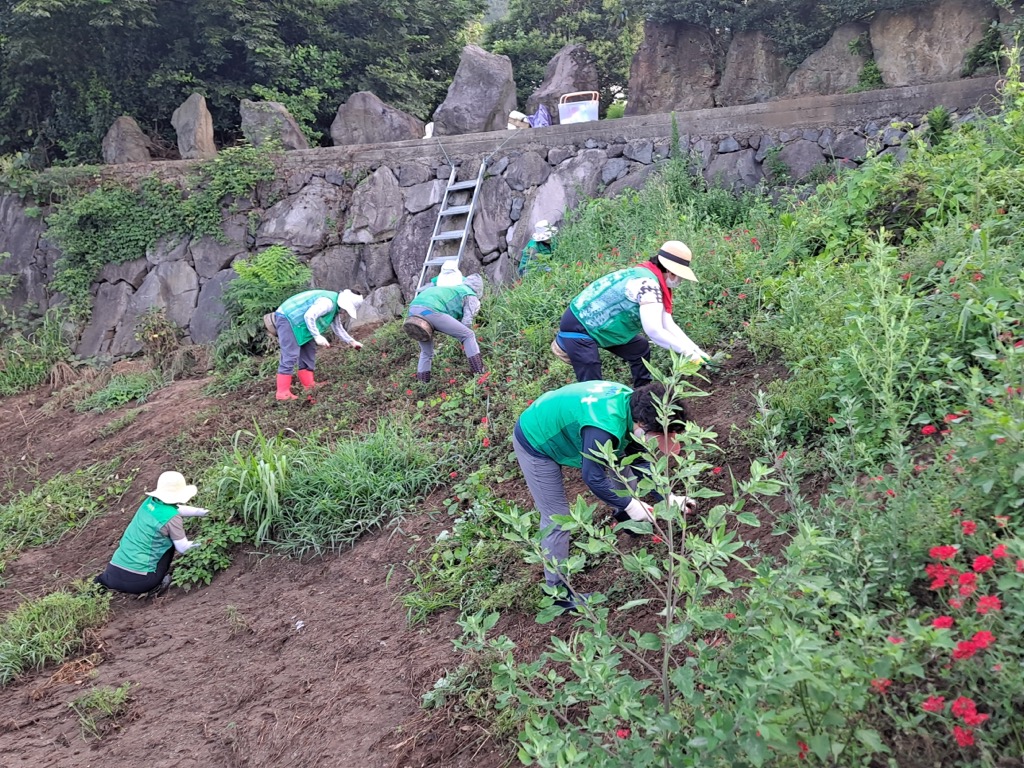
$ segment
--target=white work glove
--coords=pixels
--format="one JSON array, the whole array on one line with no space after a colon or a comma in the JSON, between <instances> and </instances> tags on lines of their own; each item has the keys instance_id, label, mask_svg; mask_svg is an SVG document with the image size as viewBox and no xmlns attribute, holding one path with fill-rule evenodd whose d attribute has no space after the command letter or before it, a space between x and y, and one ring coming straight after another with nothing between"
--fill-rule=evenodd
<instances>
[{"instance_id":1,"label":"white work glove","mask_svg":"<svg viewBox=\"0 0 1024 768\"><path fill-rule=\"evenodd\" d=\"M632 498L625 510L631 520L642 522L653 522L652 507L637 498Z\"/></svg>"},{"instance_id":2,"label":"white work glove","mask_svg":"<svg viewBox=\"0 0 1024 768\"><path fill-rule=\"evenodd\" d=\"M186 538L179 540L173 540L174 547L179 554L183 554L193 548L200 546L200 542L193 542Z\"/></svg>"},{"instance_id":3,"label":"white work glove","mask_svg":"<svg viewBox=\"0 0 1024 768\"><path fill-rule=\"evenodd\" d=\"M362 348L363 344L358 341L354 340L348 345L353 349L358 350Z\"/></svg>"},{"instance_id":4,"label":"white work glove","mask_svg":"<svg viewBox=\"0 0 1024 768\"><path fill-rule=\"evenodd\" d=\"M185 505L177 505L178 513L184 517L201 517L205 516L210 512L207 509Z\"/></svg>"},{"instance_id":5,"label":"white work glove","mask_svg":"<svg viewBox=\"0 0 1024 768\"><path fill-rule=\"evenodd\" d=\"M314 340L318 346L323 347L328 347L331 345L326 338L320 335L314 337Z\"/></svg>"},{"instance_id":6,"label":"white work glove","mask_svg":"<svg viewBox=\"0 0 1024 768\"><path fill-rule=\"evenodd\" d=\"M690 498L682 495L669 494L668 499L670 505L674 505L680 508L684 515L689 513L695 510L697 506L696 500Z\"/></svg>"}]
</instances>

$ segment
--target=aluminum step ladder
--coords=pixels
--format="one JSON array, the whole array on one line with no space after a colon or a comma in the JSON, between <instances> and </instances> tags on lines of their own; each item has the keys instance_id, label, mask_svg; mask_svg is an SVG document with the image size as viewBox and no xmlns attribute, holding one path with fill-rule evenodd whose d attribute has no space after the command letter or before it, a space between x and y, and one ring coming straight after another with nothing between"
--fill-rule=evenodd
<instances>
[{"instance_id":1,"label":"aluminum step ladder","mask_svg":"<svg viewBox=\"0 0 1024 768\"><path fill-rule=\"evenodd\" d=\"M487 164L486 157L481 163L475 180L457 181L458 168L453 164L417 284L416 293L432 285L430 280L445 262L453 259L460 263L472 230L472 222Z\"/></svg>"}]
</instances>

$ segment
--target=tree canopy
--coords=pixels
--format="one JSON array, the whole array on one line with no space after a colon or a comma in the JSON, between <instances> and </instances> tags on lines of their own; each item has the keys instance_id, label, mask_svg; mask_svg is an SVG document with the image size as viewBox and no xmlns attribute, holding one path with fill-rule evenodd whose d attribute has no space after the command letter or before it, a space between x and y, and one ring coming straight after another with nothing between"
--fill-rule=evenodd
<instances>
[{"instance_id":1,"label":"tree canopy","mask_svg":"<svg viewBox=\"0 0 1024 768\"><path fill-rule=\"evenodd\" d=\"M314 134L327 132L337 106L355 91L370 90L389 104L425 118L441 99L456 67L465 25L483 12L484 0L382 0L372 6L353 0L10 0L0 4L0 154L32 149L44 162L59 158L82 161L98 158L102 136L117 115L130 114L148 131L171 137L171 112L193 91L205 95L219 136L229 140L238 123L238 102L243 98L280 100Z\"/></svg>"}]
</instances>

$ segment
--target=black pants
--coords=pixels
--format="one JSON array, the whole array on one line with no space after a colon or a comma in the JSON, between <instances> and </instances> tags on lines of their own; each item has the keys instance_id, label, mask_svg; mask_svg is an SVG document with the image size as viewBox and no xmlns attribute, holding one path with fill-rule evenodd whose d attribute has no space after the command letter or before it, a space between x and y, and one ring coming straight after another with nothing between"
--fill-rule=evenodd
<instances>
[{"instance_id":1,"label":"black pants","mask_svg":"<svg viewBox=\"0 0 1024 768\"><path fill-rule=\"evenodd\" d=\"M113 590L131 594L142 594L150 591L157 587L167 573L175 550L172 545L164 554L159 561L155 572L146 574L140 574L129 571L109 563L104 571L95 578L95 582Z\"/></svg>"},{"instance_id":2,"label":"black pants","mask_svg":"<svg viewBox=\"0 0 1024 768\"><path fill-rule=\"evenodd\" d=\"M571 360L577 380L581 382L603 379L600 357L600 348L595 340L588 335L586 330L569 308L560 321L558 341ZM650 383L652 378L645 364L651 357L650 345L646 337L640 334L624 344L607 347L608 351L626 361L630 366L634 388ZM583 338L561 335L562 333L581 334Z\"/></svg>"}]
</instances>

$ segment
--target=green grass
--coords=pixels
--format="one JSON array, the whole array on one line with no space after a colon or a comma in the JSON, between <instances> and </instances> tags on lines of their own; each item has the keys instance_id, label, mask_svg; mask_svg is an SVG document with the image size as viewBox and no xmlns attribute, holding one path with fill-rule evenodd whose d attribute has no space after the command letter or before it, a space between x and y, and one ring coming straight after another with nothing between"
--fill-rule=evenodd
<instances>
[{"instance_id":1,"label":"green grass","mask_svg":"<svg viewBox=\"0 0 1024 768\"><path fill-rule=\"evenodd\" d=\"M83 737L100 739L117 725L117 721L127 713L130 703L129 693L133 683L127 682L116 688L110 687L97 687L77 697L67 705L77 714Z\"/></svg>"},{"instance_id":2,"label":"green grass","mask_svg":"<svg viewBox=\"0 0 1024 768\"><path fill-rule=\"evenodd\" d=\"M53 364L70 357L71 352L63 326L64 319L53 311L45 315L40 325L31 331L4 329L0 322L0 328L5 334L0 346L0 396L13 395L27 390L44 382Z\"/></svg>"},{"instance_id":3,"label":"green grass","mask_svg":"<svg viewBox=\"0 0 1024 768\"><path fill-rule=\"evenodd\" d=\"M159 375L153 372L138 373L115 374L104 388L93 393L74 407L80 412L89 411L103 413L117 408L134 401L144 403L149 395L163 385L163 381Z\"/></svg>"},{"instance_id":4,"label":"green grass","mask_svg":"<svg viewBox=\"0 0 1024 768\"><path fill-rule=\"evenodd\" d=\"M54 544L69 532L83 526L97 516L112 509L131 485L133 474L121 475L116 472L117 461L94 465L68 474L60 474L26 492L19 493L0 507L0 559L10 559L26 548Z\"/></svg>"},{"instance_id":5,"label":"green grass","mask_svg":"<svg viewBox=\"0 0 1024 768\"><path fill-rule=\"evenodd\" d=\"M100 429L98 435L102 438L106 438L111 436L133 424L143 409L139 408L133 408L113 419Z\"/></svg>"},{"instance_id":6,"label":"green grass","mask_svg":"<svg viewBox=\"0 0 1024 768\"><path fill-rule=\"evenodd\" d=\"M66 591L55 592L38 599L25 602L5 617L0 626L0 686L6 686L27 670L38 670L50 663L59 662L85 647L87 630L100 626L107 620L110 606L110 594L96 589L95 585L84 581L75 583Z\"/></svg>"}]
</instances>

